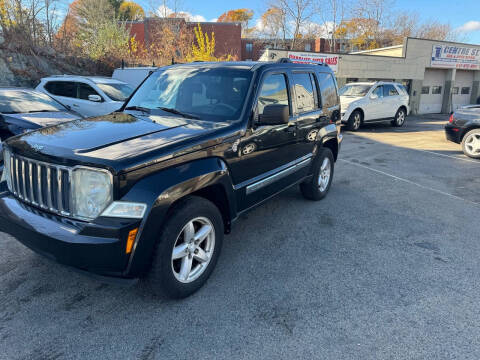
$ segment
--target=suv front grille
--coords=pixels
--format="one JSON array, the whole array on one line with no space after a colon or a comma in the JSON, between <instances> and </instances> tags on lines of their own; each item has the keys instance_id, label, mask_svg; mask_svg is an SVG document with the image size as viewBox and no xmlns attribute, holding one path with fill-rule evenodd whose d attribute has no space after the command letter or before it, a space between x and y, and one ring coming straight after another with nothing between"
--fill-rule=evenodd
<instances>
[{"instance_id":1,"label":"suv front grille","mask_svg":"<svg viewBox=\"0 0 480 360\"><path fill-rule=\"evenodd\" d=\"M71 168L42 162L35 160L25 158L12 153L10 163L11 192L18 198L25 202L61 215L67 216L71 215Z\"/></svg>"}]
</instances>

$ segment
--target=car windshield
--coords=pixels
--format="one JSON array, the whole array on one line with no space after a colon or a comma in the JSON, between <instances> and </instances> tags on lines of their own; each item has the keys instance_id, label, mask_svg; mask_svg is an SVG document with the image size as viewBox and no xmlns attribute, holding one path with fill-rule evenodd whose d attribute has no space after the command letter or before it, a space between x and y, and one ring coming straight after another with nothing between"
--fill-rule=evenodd
<instances>
[{"instance_id":1,"label":"car windshield","mask_svg":"<svg viewBox=\"0 0 480 360\"><path fill-rule=\"evenodd\" d=\"M67 111L67 109L57 102L45 94L35 91L13 90L0 90L0 113L21 113L44 112L50 112Z\"/></svg>"},{"instance_id":2,"label":"car windshield","mask_svg":"<svg viewBox=\"0 0 480 360\"><path fill-rule=\"evenodd\" d=\"M97 85L108 97L114 101L119 101L123 102L130 96L134 89L130 85L126 84L116 83L97 83Z\"/></svg>"},{"instance_id":3,"label":"car windshield","mask_svg":"<svg viewBox=\"0 0 480 360\"><path fill-rule=\"evenodd\" d=\"M249 70L231 68L227 67L221 68L191 67L173 67L154 72L137 91L127 105L126 109L138 109L160 114L173 114L210 121L234 121L240 118L243 107L248 90L252 74Z\"/></svg>"},{"instance_id":4,"label":"car windshield","mask_svg":"<svg viewBox=\"0 0 480 360\"><path fill-rule=\"evenodd\" d=\"M360 85L347 85L341 88L339 91L340 96L355 96L362 97L366 95L370 89L372 85L362 85L358 84Z\"/></svg>"}]
</instances>

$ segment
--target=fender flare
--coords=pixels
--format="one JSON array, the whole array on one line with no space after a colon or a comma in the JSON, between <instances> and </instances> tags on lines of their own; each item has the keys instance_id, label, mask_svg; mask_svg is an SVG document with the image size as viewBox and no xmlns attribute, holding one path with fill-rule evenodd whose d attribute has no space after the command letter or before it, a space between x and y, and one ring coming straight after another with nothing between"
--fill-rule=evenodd
<instances>
[{"instance_id":1,"label":"fender flare","mask_svg":"<svg viewBox=\"0 0 480 360\"><path fill-rule=\"evenodd\" d=\"M227 207L228 214L222 214L222 216L228 215L228 219L233 219L236 215L236 201L229 171L224 161L219 158L212 157L193 161L166 169L160 171L142 179L121 199L124 201L147 202L147 211L141 223L124 275L131 277L142 276L148 269L153 249L159 232L165 222L168 211L175 202L182 198L198 191L214 185L222 186L228 202Z\"/></svg>"}]
</instances>

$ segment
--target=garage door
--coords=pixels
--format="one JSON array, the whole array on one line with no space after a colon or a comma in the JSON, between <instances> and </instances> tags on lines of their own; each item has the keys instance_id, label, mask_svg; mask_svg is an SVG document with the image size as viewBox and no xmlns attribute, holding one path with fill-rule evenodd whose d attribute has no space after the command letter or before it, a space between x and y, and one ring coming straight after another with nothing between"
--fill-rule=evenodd
<instances>
[{"instance_id":1,"label":"garage door","mask_svg":"<svg viewBox=\"0 0 480 360\"><path fill-rule=\"evenodd\" d=\"M452 91L452 106L454 111L459 107L470 104L472 87L473 85L473 79L474 71L468 71L456 70L455 82Z\"/></svg>"},{"instance_id":2,"label":"garage door","mask_svg":"<svg viewBox=\"0 0 480 360\"><path fill-rule=\"evenodd\" d=\"M444 88L446 76L446 70L430 69L426 69L425 72L424 79L421 91L419 111L420 114L437 113L441 113L443 100Z\"/></svg>"}]
</instances>

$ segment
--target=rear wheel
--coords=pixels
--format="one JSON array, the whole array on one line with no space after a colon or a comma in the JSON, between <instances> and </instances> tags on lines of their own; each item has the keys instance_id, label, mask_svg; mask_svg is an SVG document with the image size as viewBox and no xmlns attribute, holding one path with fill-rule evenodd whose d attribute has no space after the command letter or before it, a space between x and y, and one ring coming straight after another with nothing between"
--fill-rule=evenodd
<instances>
[{"instance_id":1,"label":"rear wheel","mask_svg":"<svg viewBox=\"0 0 480 360\"><path fill-rule=\"evenodd\" d=\"M333 177L334 169L334 158L332 152L329 148L323 148L322 152L315 161L316 161L315 167L312 178L307 182L300 184L300 188L303 195L306 199L313 200L321 200L326 196L330 188Z\"/></svg>"},{"instance_id":2,"label":"rear wheel","mask_svg":"<svg viewBox=\"0 0 480 360\"><path fill-rule=\"evenodd\" d=\"M177 204L169 213L169 217L159 236L154 253L150 272L147 277L147 282L152 292L158 295L164 295L171 298L184 298L194 293L207 281L215 266L222 247L224 231L222 217L217 207L209 201L200 197L189 197Z\"/></svg>"},{"instance_id":3,"label":"rear wheel","mask_svg":"<svg viewBox=\"0 0 480 360\"><path fill-rule=\"evenodd\" d=\"M465 155L472 158L479 159L480 159L480 129L473 129L468 132L465 135L462 140L462 149Z\"/></svg>"},{"instance_id":4,"label":"rear wheel","mask_svg":"<svg viewBox=\"0 0 480 360\"><path fill-rule=\"evenodd\" d=\"M358 110L355 110L350 116L347 125L348 125L348 129L352 131L357 131L360 127L363 121L363 117L362 113Z\"/></svg>"},{"instance_id":5,"label":"rear wheel","mask_svg":"<svg viewBox=\"0 0 480 360\"><path fill-rule=\"evenodd\" d=\"M406 118L406 112L404 108L400 108L397 112L395 116L394 120L392 120L392 126L399 127L403 126L405 124Z\"/></svg>"}]
</instances>

